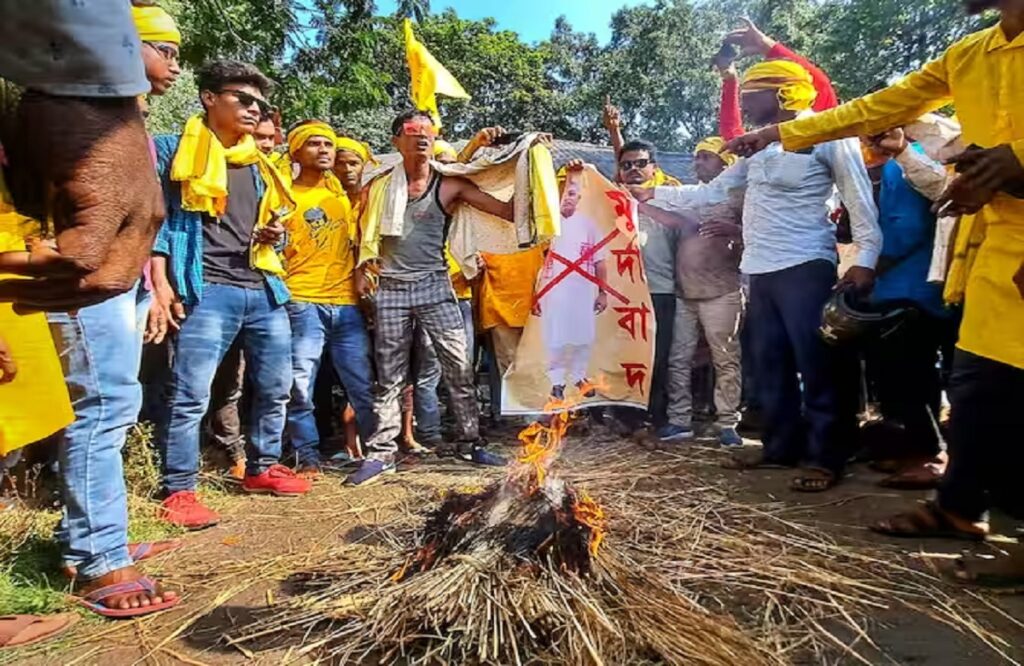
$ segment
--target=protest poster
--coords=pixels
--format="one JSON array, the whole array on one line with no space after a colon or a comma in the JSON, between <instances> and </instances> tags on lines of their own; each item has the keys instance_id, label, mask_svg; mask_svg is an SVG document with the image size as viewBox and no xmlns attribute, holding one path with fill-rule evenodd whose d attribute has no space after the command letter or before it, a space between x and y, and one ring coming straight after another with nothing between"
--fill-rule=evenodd
<instances>
[{"instance_id":1,"label":"protest poster","mask_svg":"<svg viewBox=\"0 0 1024 666\"><path fill-rule=\"evenodd\" d=\"M532 309L513 363L503 378L502 414L535 414L547 411L560 402L560 408L617 405L647 409L652 370L656 324L637 234L637 202L605 178L591 165L581 171L568 173L561 199L561 234L551 241L535 289Z\"/></svg>"}]
</instances>

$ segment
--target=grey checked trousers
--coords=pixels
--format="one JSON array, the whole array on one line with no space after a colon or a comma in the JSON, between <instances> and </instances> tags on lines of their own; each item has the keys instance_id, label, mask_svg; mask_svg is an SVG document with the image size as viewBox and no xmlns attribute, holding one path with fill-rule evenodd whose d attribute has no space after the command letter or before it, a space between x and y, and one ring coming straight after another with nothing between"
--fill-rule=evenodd
<instances>
[{"instance_id":1,"label":"grey checked trousers","mask_svg":"<svg viewBox=\"0 0 1024 666\"><path fill-rule=\"evenodd\" d=\"M479 439L479 411L463 316L446 272L439 273L413 282L382 277L376 299L377 313L375 335L378 384L374 405L378 423L377 431L365 446L372 457L386 457L398 450L395 441L401 431L401 391L407 380L416 324L420 325L433 343L441 368L443 378L450 391L456 438L462 445L471 445Z\"/></svg>"}]
</instances>

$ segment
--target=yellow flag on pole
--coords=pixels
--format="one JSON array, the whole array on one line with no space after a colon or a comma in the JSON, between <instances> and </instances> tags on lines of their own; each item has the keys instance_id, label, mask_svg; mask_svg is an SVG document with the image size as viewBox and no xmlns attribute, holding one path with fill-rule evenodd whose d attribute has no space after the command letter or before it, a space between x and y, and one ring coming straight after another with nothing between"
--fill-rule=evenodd
<instances>
[{"instance_id":1,"label":"yellow flag on pole","mask_svg":"<svg viewBox=\"0 0 1024 666\"><path fill-rule=\"evenodd\" d=\"M416 39L410 19L405 19L404 24L406 55L411 77L411 99L417 109L429 112L432 116L436 125L441 126L437 105L436 95L441 94L452 98L471 99L469 95L455 78L428 50L425 46Z\"/></svg>"}]
</instances>

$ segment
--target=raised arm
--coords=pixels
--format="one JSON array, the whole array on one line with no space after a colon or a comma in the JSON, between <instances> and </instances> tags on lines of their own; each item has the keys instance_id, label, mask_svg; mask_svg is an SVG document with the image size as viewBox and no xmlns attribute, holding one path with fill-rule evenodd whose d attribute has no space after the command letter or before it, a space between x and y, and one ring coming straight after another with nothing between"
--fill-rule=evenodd
<instances>
[{"instance_id":1,"label":"raised arm","mask_svg":"<svg viewBox=\"0 0 1024 666\"><path fill-rule=\"evenodd\" d=\"M602 117L603 123L609 134L611 144L613 148L614 154L617 159L625 142L621 129L621 111L611 103L610 96L606 95L605 104Z\"/></svg>"}]
</instances>

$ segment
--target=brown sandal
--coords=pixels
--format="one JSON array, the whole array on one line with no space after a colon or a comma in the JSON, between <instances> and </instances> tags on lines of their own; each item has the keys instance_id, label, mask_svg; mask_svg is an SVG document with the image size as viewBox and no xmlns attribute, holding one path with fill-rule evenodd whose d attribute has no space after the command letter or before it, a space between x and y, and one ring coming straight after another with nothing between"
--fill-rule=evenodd
<instances>
[{"instance_id":1,"label":"brown sandal","mask_svg":"<svg viewBox=\"0 0 1024 666\"><path fill-rule=\"evenodd\" d=\"M917 462L879 481L878 485L885 488L900 490L929 490L937 488L944 474L945 464L938 460L932 459L930 460Z\"/></svg>"},{"instance_id":2,"label":"brown sandal","mask_svg":"<svg viewBox=\"0 0 1024 666\"><path fill-rule=\"evenodd\" d=\"M754 470L761 469L772 470L791 469L794 465L788 465L770 460L765 455L763 448L745 448L731 454L726 460L721 463L721 468L732 470Z\"/></svg>"},{"instance_id":3,"label":"brown sandal","mask_svg":"<svg viewBox=\"0 0 1024 666\"><path fill-rule=\"evenodd\" d=\"M793 478L790 483L790 489L795 492L810 493L815 493L824 492L838 485L840 479L838 475L831 471L820 468L808 468Z\"/></svg>"},{"instance_id":4,"label":"brown sandal","mask_svg":"<svg viewBox=\"0 0 1024 666\"><path fill-rule=\"evenodd\" d=\"M928 501L914 511L898 514L888 519L880 521L870 526L871 530L887 536L902 538L938 538L982 541L988 536L988 524L983 522L971 523L947 513L934 502Z\"/></svg>"},{"instance_id":5,"label":"brown sandal","mask_svg":"<svg viewBox=\"0 0 1024 666\"><path fill-rule=\"evenodd\" d=\"M17 647L29 645L43 641L62 633L76 623L80 617L74 613L62 613L48 616L26 615L9 615L0 617L0 649Z\"/></svg>"}]
</instances>

